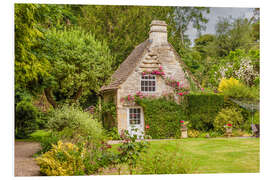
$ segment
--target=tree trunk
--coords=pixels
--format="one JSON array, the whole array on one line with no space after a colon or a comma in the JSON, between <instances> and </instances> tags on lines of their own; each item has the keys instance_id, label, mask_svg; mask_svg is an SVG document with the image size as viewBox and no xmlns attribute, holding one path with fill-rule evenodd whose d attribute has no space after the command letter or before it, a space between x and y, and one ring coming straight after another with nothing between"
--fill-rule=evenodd
<instances>
[{"instance_id":1,"label":"tree trunk","mask_svg":"<svg viewBox=\"0 0 270 180\"><path fill-rule=\"evenodd\" d=\"M81 95L83 90L82 86L80 86L73 100L73 101L75 104L77 100L78 100Z\"/></svg>"},{"instance_id":2,"label":"tree trunk","mask_svg":"<svg viewBox=\"0 0 270 180\"><path fill-rule=\"evenodd\" d=\"M45 88L44 91L46 97L48 101L53 107L54 108L58 107L57 106L57 105L54 99L53 98L51 92L52 94L51 89L52 88Z\"/></svg>"}]
</instances>

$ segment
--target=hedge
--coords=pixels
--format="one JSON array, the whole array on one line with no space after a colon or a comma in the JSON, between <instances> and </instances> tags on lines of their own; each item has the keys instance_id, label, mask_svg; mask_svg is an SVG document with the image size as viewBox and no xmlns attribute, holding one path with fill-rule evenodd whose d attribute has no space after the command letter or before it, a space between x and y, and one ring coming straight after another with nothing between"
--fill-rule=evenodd
<instances>
[{"instance_id":1,"label":"hedge","mask_svg":"<svg viewBox=\"0 0 270 180\"><path fill-rule=\"evenodd\" d=\"M146 99L137 99L136 102L139 105L143 107L144 113L145 126L149 125L149 129L145 129L146 134L151 136L152 138L157 139L172 138L176 138L181 136L180 125L180 120L186 120L185 112L184 111L183 106L180 105L171 100L168 100L164 98L154 99L150 99L144 98Z\"/></svg>"},{"instance_id":2,"label":"hedge","mask_svg":"<svg viewBox=\"0 0 270 180\"><path fill-rule=\"evenodd\" d=\"M191 93L185 96L186 100L186 102L185 100L187 120L189 121L189 126L193 129L204 131L208 131L214 129L213 123L216 116L219 111L223 108L224 104L224 96L219 94L213 93Z\"/></svg>"}]
</instances>

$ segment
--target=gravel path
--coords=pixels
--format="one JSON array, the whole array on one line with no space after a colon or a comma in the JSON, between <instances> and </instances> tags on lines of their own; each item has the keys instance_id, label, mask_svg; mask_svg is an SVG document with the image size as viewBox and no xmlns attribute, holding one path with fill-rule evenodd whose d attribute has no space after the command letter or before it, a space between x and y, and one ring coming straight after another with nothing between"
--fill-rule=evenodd
<instances>
[{"instance_id":1,"label":"gravel path","mask_svg":"<svg viewBox=\"0 0 270 180\"><path fill-rule=\"evenodd\" d=\"M40 172L39 174L40 169L38 165L36 163L33 157L33 154L37 152L40 148L40 147L39 143L35 142L21 142L17 141L16 143L15 141L15 176L40 176Z\"/></svg>"}]
</instances>

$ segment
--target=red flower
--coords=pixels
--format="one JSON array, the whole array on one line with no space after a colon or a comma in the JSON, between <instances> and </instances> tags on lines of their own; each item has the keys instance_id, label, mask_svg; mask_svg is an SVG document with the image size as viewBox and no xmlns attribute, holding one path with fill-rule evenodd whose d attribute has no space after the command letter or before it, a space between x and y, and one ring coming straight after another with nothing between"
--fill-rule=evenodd
<instances>
[{"instance_id":1,"label":"red flower","mask_svg":"<svg viewBox=\"0 0 270 180\"><path fill-rule=\"evenodd\" d=\"M201 88L202 91L204 91L204 88Z\"/></svg>"},{"instance_id":2,"label":"red flower","mask_svg":"<svg viewBox=\"0 0 270 180\"><path fill-rule=\"evenodd\" d=\"M184 123L184 120L181 120L180 123Z\"/></svg>"},{"instance_id":3,"label":"red flower","mask_svg":"<svg viewBox=\"0 0 270 180\"><path fill-rule=\"evenodd\" d=\"M163 72L161 72L161 75L165 75L165 73Z\"/></svg>"},{"instance_id":4,"label":"red flower","mask_svg":"<svg viewBox=\"0 0 270 180\"><path fill-rule=\"evenodd\" d=\"M149 129L151 127L148 125L146 125L146 129Z\"/></svg>"},{"instance_id":5,"label":"red flower","mask_svg":"<svg viewBox=\"0 0 270 180\"><path fill-rule=\"evenodd\" d=\"M233 125L231 124L227 124L227 126L231 127Z\"/></svg>"},{"instance_id":6,"label":"red flower","mask_svg":"<svg viewBox=\"0 0 270 180\"><path fill-rule=\"evenodd\" d=\"M181 96L183 96L183 93L181 92L178 94Z\"/></svg>"},{"instance_id":7,"label":"red flower","mask_svg":"<svg viewBox=\"0 0 270 180\"><path fill-rule=\"evenodd\" d=\"M159 68L161 71L163 69L161 65Z\"/></svg>"},{"instance_id":8,"label":"red flower","mask_svg":"<svg viewBox=\"0 0 270 180\"><path fill-rule=\"evenodd\" d=\"M180 86L180 82L177 82L177 86L179 87Z\"/></svg>"}]
</instances>

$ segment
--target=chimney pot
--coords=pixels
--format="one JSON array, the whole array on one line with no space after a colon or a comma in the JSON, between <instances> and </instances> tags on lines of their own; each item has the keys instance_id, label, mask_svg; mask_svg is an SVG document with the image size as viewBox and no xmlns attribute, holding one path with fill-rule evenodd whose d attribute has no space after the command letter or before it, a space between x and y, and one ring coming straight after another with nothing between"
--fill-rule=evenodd
<instances>
[{"instance_id":1,"label":"chimney pot","mask_svg":"<svg viewBox=\"0 0 270 180\"><path fill-rule=\"evenodd\" d=\"M165 21L155 20L153 20L150 25L149 40L153 42L153 45L158 45L167 44L167 25Z\"/></svg>"}]
</instances>

